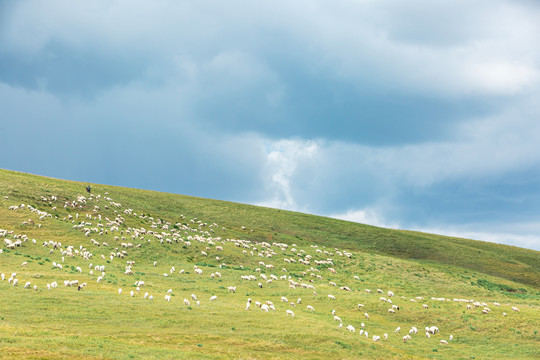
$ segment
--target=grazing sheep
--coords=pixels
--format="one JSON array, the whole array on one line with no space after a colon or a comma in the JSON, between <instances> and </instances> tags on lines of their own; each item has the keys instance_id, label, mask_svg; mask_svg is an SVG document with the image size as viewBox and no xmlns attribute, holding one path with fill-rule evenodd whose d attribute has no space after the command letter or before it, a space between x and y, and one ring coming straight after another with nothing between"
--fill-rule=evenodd
<instances>
[{"instance_id":1,"label":"grazing sheep","mask_svg":"<svg viewBox=\"0 0 540 360\"><path fill-rule=\"evenodd\" d=\"M231 292L235 293L236 291L236 286L229 286L228 289L229 292Z\"/></svg>"},{"instance_id":2,"label":"grazing sheep","mask_svg":"<svg viewBox=\"0 0 540 360\"><path fill-rule=\"evenodd\" d=\"M210 297L210 301L213 301L217 299L217 296L214 295Z\"/></svg>"},{"instance_id":3,"label":"grazing sheep","mask_svg":"<svg viewBox=\"0 0 540 360\"><path fill-rule=\"evenodd\" d=\"M314 311L315 311L314 307L310 305L307 305L307 310Z\"/></svg>"},{"instance_id":4,"label":"grazing sheep","mask_svg":"<svg viewBox=\"0 0 540 360\"><path fill-rule=\"evenodd\" d=\"M348 330L350 332L355 332L355 330L354 326L350 325L349 324L346 328L346 330Z\"/></svg>"},{"instance_id":5,"label":"grazing sheep","mask_svg":"<svg viewBox=\"0 0 540 360\"><path fill-rule=\"evenodd\" d=\"M328 298L332 300L336 300L335 296L330 294L329 293Z\"/></svg>"},{"instance_id":6,"label":"grazing sheep","mask_svg":"<svg viewBox=\"0 0 540 360\"><path fill-rule=\"evenodd\" d=\"M190 306L190 303L188 299L184 298L183 303L185 304L183 305Z\"/></svg>"},{"instance_id":7,"label":"grazing sheep","mask_svg":"<svg viewBox=\"0 0 540 360\"><path fill-rule=\"evenodd\" d=\"M250 299L252 298L248 298L246 305L246 306L245 310L249 310L251 305L252 300Z\"/></svg>"},{"instance_id":8,"label":"grazing sheep","mask_svg":"<svg viewBox=\"0 0 540 360\"><path fill-rule=\"evenodd\" d=\"M410 335L405 335L403 338L404 343L405 343L409 340L413 340L412 339Z\"/></svg>"},{"instance_id":9,"label":"grazing sheep","mask_svg":"<svg viewBox=\"0 0 540 360\"><path fill-rule=\"evenodd\" d=\"M165 296L165 301L170 302L171 298L171 295L167 294Z\"/></svg>"},{"instance_id":10,"label":"grazing sheep","mask_svg":"<svg viewBox=\"0 0 540 360\"><path fill-rule=\"evenodd\" d=\"M448 342L445 340L444 339L440 340L440 342L441 344L448 345Z\"/></svg>"},{"instance_id":11,"label":"grazing sheep","mask_svg":"<svg viewBox=\"0 0 540 360\"><path fill-rule=\"evenodd\" d=\"M342 320L339 316L335 315L334 315L333 319L336 321L340 322L341 324Z\"/></svg>"},{"instance_id":12,"label":"grazing sheep","mask_svg":"<svg viewBox=\"0 0 540 360\"><path fill-rule=\"evenodd\" d=\"M512 307L511 309L516 312L517 312L521 311L516 307Z\"/></svg>"},{"instance_id":13,"label":"grazing sheep","mask_svg":"<svg viewBox=\"0 0 540 360\"><path fill-rule=\"evenodd\" d=\"M291 310L286 310L286 314L289 316L294 317L294 312Z\"/></svg>"}]
</instances>

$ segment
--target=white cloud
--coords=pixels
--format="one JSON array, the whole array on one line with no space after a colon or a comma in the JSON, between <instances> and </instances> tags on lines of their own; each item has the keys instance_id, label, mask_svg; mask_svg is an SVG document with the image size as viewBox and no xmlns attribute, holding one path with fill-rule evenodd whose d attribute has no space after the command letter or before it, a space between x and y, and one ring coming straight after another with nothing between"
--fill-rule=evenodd
<instances>
[{"instance_id":1,"label":"white cloud","mask_svg":"<svg viewBox=\"0 0 540 360\"><path fill-rule=\"evenodd\" d=\"M318 144L312 141L292 140L281 140L273 142L266 143L266 162L263 166L264 182L267 189L267 193L270 194L270 199L265 200L256 204L256 205L289 210L300 211L306 210L303 206L298 207L291 186L291 179L294 175L299 164L311 161L317 155L318 149Z\"/></svg>"},{"instance_id":2,"label":"white cloud","mask_svg":"<svg viewBox=\"0 0 540 360\"><path fill-rule=\"evenodd\" d=\"M511 224L514 232L508 232L503 229L492 231L486 229L493 228L493 224L483 225L478 224L465 226L453 225L433 227L420 227L409 230L414 230L422 232L461 238L477 240L515 246L536 250L540 251L540 236L537 235L540 228L540 223L533 224L537 231L534 232L526 230L531 224L515 224ZM524 230L521 234L519 231Z\"/></svg>"},{"instance_id":3,"label":"white cloud","mask_svg":"<svg viewBox=\"0 0 540 360\"><path fill-rule=\"evenodd\" d=\"M399 229L400 227L399 223L395 222L388 222L379 215L375 210L368 208L364 209L350 210L344 213L340 214L332 214L327 216L329 217L358 223L365 224L386 228Z\"/></svg>"}]
</instances>

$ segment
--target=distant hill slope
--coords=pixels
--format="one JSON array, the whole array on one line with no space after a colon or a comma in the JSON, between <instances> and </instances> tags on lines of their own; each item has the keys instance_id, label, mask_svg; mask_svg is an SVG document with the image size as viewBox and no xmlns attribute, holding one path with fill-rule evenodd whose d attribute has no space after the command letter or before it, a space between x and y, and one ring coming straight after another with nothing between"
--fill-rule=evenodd
<instances>
[{"instance_id":1,"label":"distant hill slope","mask_svg":"<svg viewBox=\"0 0 540 360\"><path fill-rule=\"evenodd\" d=\"M412 259L432 265L444 266L448 265L483 273L540 288L540 252L517 247L478 241L410 231L387 229L329 218L287 211L229 202L199 198L189 196L95 184L91 184L94 189L106 190L114 188L116 201L136 204L138 210L153 214L160 214L164 217L177 217L180 213L188 217L198 217L215 221L228 230L229 236L239 238L249 235L250 239L302 244L316 244L384 255L405 259ZM0 216L7 210L5 205L18 200L34 205L41 194L48 193L69 198L75 193L83 193L86 183L55 179L6 170L0 170ZM5 200L3 196L8 196L10 200Z\"/></svg>"}]
</instances>

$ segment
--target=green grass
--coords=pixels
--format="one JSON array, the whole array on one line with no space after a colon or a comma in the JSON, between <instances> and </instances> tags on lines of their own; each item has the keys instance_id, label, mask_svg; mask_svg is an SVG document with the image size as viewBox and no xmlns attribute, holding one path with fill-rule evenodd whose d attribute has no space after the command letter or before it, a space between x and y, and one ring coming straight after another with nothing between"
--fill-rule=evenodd
<instances>
[{"instance_id":1,"label":"green grass","mask_svg":"<svg viewBox=\"0 0 540 360\"><path fill-rule=\"evenodd\" d=\"M92 184L93 199L73 207L63 205L87 194L84 189L86 184L0 170L0 228L13 232L7 239L15 241L13 234L28 235L22 246L9 250L1 240L0 270L7 278L0 285L0 359L268 359L389 358L490 359L499 358L538 359L538 329L540 322L540 252L515 247L415 232L391 230L310 215L201 198ZM431 297L474 299L488 304L493 312L483 316L479 307L469 311L462 302L430 300ZM289 287L288 281L280 280L267 283L259 277L258 268L266 275L289 276L294 281L313 285L316 290ZM93 258L61 256L68 246L89 250ZM263 242L290 244L284 252L274 245L272 257L258 257L258 252L266 250ZM391 300L401 308L394 316L387 313L390 304L379 300L389 289L396 294ZM39 215L26 209L8 210L9 206L27 204L53 215L40 220ZM84 227L110 231L106 234L92 233L85 237L83 230L73 228L82 221L92 223ZM163 242L151 235L134 236L134 230L140 228L166 234ZM276 312L261 312L253 303L268 301L275 303ZM76 279L89 285L83 290L64 286L62 281ZM119 214L123 220L117 232L111 232L106 219L114 220ZM437 325L441 331L428 340L424 335L423 327ZM331 273L326 265L317 265L314 261L332 258L337 273ZM421 332L405 344L402 338L413 325ZM249 240L252 248L244 249L225 239ZM49 240L62 243L62 250L52 250L41 243ZM93 269L94 265L105 265L105 278L99 283L95 280L101 273ZM294 307L279 301L283 295L293 302L302 297L302 303ZM311 255L310 264L286 263L284 259L305 259ZM20 285L11 287L6 280L15 271ZM135 261L132 276L123 274L128 261ZM390 339L374 343L371 337L388 333ZM340 329L331 314L332 309L344 320ZM370 335L368 339L358 334L362 321ZM205 236L205 243L192 239L190 247L185 240L196 235ZM111 252L127 251L125 258L109 258ZM240 280L241 275L257 275L257 281ZM441 345L439 339L448 339L450 333L455 337L448 345ZM57 280L59 287L48 291L45 285ZM243 310L248 297L253 299L250 312ZM22 288L27 281L38 287L37 291ZM164 302L167 289L173 289L171 302ZM146 282L138 294L134 282L139 280ZM336 249L352 253L351 258L338 255ZM349 323L358 330L354 334L344 330ZM142 298L145 291L154 296L153 301ZM203 275L194 274L194 264L203 270ZM285 309L293 309L295 318L287 317ZM94 246L90 238L110 246ZM122 242L141 246L124 249ZM227 292L227 286L237 286L236 293ZM173 237L171 233L183 227L179 237ZM274 265L274 270L261 265L259 261ZM189 297L196 293L200 307ZM340 290L339 286L350 286L351 292ZM53 262L63 264L62 270L53 267ZM190 299L190 307L183 304L183 298ZM315 308L314 312L305 310L308 304ZM329 300L327 294L335 294L336 300ZM517 306L521 312L512 312L511 306ZM393 334L398 325L402 334ZM419 296L426 300L408 301ZM222 277L209 277L217 271ZM207 224L198 228L197 220Z\"/></svg>"}]
</instances>

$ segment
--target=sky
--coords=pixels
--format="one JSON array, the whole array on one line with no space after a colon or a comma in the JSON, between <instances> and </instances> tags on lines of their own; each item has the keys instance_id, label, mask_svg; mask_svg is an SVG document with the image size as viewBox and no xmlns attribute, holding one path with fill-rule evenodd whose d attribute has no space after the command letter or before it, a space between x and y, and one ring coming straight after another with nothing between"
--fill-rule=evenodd
<instances>
[{"instance_id":1,"label":"sky","mask_svg":"<svg viewBox=\"0 0 540 360\"><path fill-rule=\"evenodd\" d=\"M389 228L415 230L540 249L540 2L527 0L429 1L346 0L250 1L126 1L0 1L0 168L71 180L161 191L265 206L339 218Z\"/></svg>"}]
</instances>

